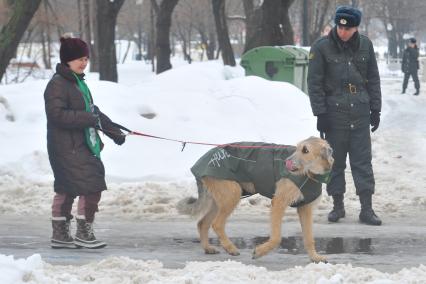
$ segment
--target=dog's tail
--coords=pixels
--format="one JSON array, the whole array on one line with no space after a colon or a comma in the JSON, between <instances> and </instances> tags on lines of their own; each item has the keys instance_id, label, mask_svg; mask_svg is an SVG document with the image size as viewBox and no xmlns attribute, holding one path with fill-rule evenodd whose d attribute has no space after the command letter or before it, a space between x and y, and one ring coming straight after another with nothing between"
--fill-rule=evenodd
<instances>
[{"instance_id":1,"label":"dog's tail","mask_svg":"<svg viewBox=\"0 0 426 284\"><path fill-rule=\"evenodd\" d=\"M205 188L202 183L201 180L197 179L198 195L198 199L194 197L188 197L183 199L179 201L176 207L178 212L179 213L185 215L189 215L193 217L197 217L204 216L210 209L214 202L213 198L210 194Z\"/></svg>"}]
</instances>

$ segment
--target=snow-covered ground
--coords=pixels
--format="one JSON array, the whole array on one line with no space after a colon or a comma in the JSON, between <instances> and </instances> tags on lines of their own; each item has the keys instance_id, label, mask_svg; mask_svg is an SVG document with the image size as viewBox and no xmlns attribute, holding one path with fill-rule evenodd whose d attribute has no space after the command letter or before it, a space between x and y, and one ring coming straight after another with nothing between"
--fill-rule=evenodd
<instances>
[{"instance_id":1,"label":"snow-covered ground","mask_svg":"<svg viewBox=\"0 0 426 284\"><path fill-rule=\"evenodd\" d=\"M225 67L219 62L206 62L187 65L182 62L174 62L175 68L158 76L152 75L149 65L139 62L130 62L119 66L119 84L97 80L97 74L89 74L88 83L97 105L116 122L136 131L179 140L222 144L237 141L263 141L284 144L293 144L311 135L317 135L308 97L295 87L287 83L271 82L255 77L243 77L243 69ZM82 266L60 266L47 264L37 255L24 259L14 260L12 256L3 256L0 250L0 283L206 283L345 283L352 282L389 283L414 282L415 278L426 281L426 267L408 268L394 274L386 274L376 270L340 264L313 264L282 271L268 271L264 268L233 262L189 262L184 269L165 269L157 260L145 261L124 258L108 258L102 261ZM209 146L187 144L183 152L181 143L130 135L123 146L117 146L106 137L102 140L107 144L101 156L106 168L109 190L103 194L99 215L130 219L155 219L176 218L175 204L184 196L196 195L196 188L189 169L199 156L208 150ZM426 104L425 92L418 96L400 95L402 75L381 65L383 101L382 122L378 131L373 134L373 163L376 179L375 210L383 220L425 217L426 198L424 193L426 178L422 169L426 158L426 118L424 111ZM20 84L0 86L0 215L41 216L48 220L53 193L52 186L53 179L46 151L46 132L43 95L47 80L38 80ZM270 201L262 197L254 196L243 201L234 214L240 216L268 216ZM348 212L358 212L359 206L348 166L346 206ZM325 195L318 208L317 220L323 220L330 209L331 199ZM295 211L289 211L289 218L295 217Z\"/></svg>"}]
</instances>

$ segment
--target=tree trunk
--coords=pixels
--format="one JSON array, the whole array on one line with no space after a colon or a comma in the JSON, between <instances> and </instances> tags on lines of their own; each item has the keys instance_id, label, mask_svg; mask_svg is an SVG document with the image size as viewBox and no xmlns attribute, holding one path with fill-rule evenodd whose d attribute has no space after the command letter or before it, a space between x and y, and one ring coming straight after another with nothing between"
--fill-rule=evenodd
<instances>
[{"instance_id":1,"label":"tree trunk","mask_svg":"<svg viewBox=\"0 0 426 284\"><path fill-rule=\"evenodd\" d=\"M90 10L90 4L89 0L83 0L83 20L84 26L83 30L84 32L83 40L88 44L90 49L90 53L91 53L93 48L92 45L92 32Z\"/></svg>"},{"instance_id":2,"label":"tree trunk","mask_svg":"<svg viewBox=\"0 0 426 284\"><path fill-rule=\"evenodd\" d=\"M247 51L253 48L261 46L278 46L286 44L294 44L292 27L288 15L288 9L295 0L264 0L260 8L253 10L252 14L254 27L251 28L252 30L250 37L246 40L245 51Z\"/></svg>"},{"instance_id":3,"label":"tree trunk","mask_svg":"<svg viewBox=\"0 0 426 284\"><path fill-rule=\"evenodd\" d=\"M336 7L339 6L351 6L353 1L351 0L336 0Z\"/></svg>"},{"instance_id":4,"label":"tree trunk","mask_svg":"<svg viewBox=\"0 0 426 284\"><path fill-rule=\"evenodd\" d=\"M154 2L155 1L151 1L150 10L150 31L148 41L148 48L147 57L151 62L152 73L153 71L154 73L156 68L155 65L155 55L156 57L155 50L155 39L156 35L155 24L155 17L154 4L157 4L152 2Z\"/></svg>"},{"instance_id":5,"label":"tree trunk","mask_svg":"<svg viewBox=\"0 0 426 284\"><path fill-rule=\"evenodd\" d=\"M97 2L98 39L99 63L99 80L105 80L114 82L118 82L117 65L115 42L115 32L117 16L120 9L125 0L116 0L112 2L108 0L97 0ZM98 24L102 22L102 26Z\"/></svg>"},{"instance_id":6,"label":"tree trunk","mask_svg":"<svg viewBox=\"0 0 426 284\"><path fill-rule=\"evenodd\" d=\"M46 29L42 32L46 32L46 44L47 44L46 48L47 48L46 52L43 52L45 67L47 69L51 69L51 36L50 23L50 19L48 9L48 0L44 0L44 6L46 18L45 21L45 25Z\"/></svg>"},{"instance_id":7,"label":"tree trunk","mask_svg":"<svg viewBox=\"0 0 426 284\"><path fill-rule=\"evenodd\" d=\"M294 34L290 20L288 13L289 10L291 5L293 4L294 0L281 0L281 13L280 18L281 16L280 24L282 28L283 42L284 45L294 45Z\"/></svg>"},{"instance_id":8,"label":"tree trunk","mask_svg":"<svg viewBox=\"0 0 426 284\"><path fill-rule=\"evenodd\" d=\"M309 41L309 29L310 23L309 18L309 0L303 0L302 9L302 45L304 46L308 46L310 42Z\"/></svg>"},{"instance_id":9,"label":"tree trunk","mask_svg":"<svg viewBox=\"0 0 426 284\"><path fill-rule=\"evenodd\" d=\"M43 63L46 69L51 69L51 67L48 68L49 64L47 58L48 57L46 49L48 48L46 48L45 29L44 31L45 26L43 23L40 27L40 35L41 43L42 57Z\"/></svg>"},{"instance_id":10,"label":"tree trunk","mask_svg":"<svg viewBox=\"0 0 426 284\"><path fill-rule=\"evenodd\" d=\"M83 29L83 17L82 19L83 12L82 14L81 0L77 0L78 19L78 37L82 39L84 38Z\"/></svg>"},{"instance_id":11,"label":"tree trunk","mask_svg":"<svg viewBox=\"0 0 426 284\"><path fill-rule=\"evenodd\" d=\"M156 13L156 48L155 48L157 60L156 74L159 74L172 68L170 60L171 51L170 46L170 31L172 16L173 11L179 0L163 0L159 6L155 0L151 0L153 6Z\"/></svg>"},{"instance_id":12,"label":"tree trunk","mask_svg":"<svg viewBox=\"0 0 426 284\"><path fill-rule=\"evenodd\" d=\"M322 0L324 1L317 2L313 5L311 5L311 6L314 11L312 11L313 16L312 17L311 22L312 20L309 36L309 40L308 45L310 45L315 41L321 37L326 23L327 12L328 13L331 2L331 0Z\"/></svg>"},{"instance_id":13,"label":"tree trunk","mask_svg":"<svg viewBox=\"0 0 426 284\"><path fill-rule=\"evenodd\" d=\"M260 22L261 18L261 10L259 9L255 9L254 5L253 0L243 0L243 4L246 18L245 23L246 27L245 44L244 52L248 51L250 46L254 45L250 42L255 39L255 35L258 24Z\"/></svg>"},{"instance_id":14,"label":"tree trunk","mask_svg":"<svg viewBox=\"0 0 426 284\"><path fill-rule=\"evenodd\" d=\"M214 53L216 49L216 36L214 32L213 31L209 31L209 39L206 51L207 59L210 60L214 60Z\"/></svg>"},{"instance_id":15,"label":"tree trunk","mask_svg":"<svg viewBox=\"0 0 426 284\"><path fill-rule=\"evenodd\" d=\"M143 29L142 24L143 26L142 17L142 5L137 5L138 12L137 25L137 38L136 42L138 49L138 56L139 56L137 60L142 60L142 45Z\"/></svg>"},{"instance_id":16,"label":"tree trunk","mask_svg":"<svg viewBox=\"0 0 426 284\"><path fill-rule=\"evenodd\" d=\"M11 58L12 58L15 53L19 43L23 35L40 4L41 0L34 0L30 1L24 0L16 0L13 5L11 18L9 20L7 24L3 26L0 32L0 81L1 81Z\"/></svg>"},{"instance_id":17,"label":"tree trunk","mask_svg":"<svg viewBox=\"0 0 426 284\"><path fill-rule=\"evenodd\" d=\"M225 0L212 0L213 13L215 21L216 31L220 48L222 52L222 58L224 65L236 66L236 64L234 55L232 47L230 42L227 24L226 20L225 5Z\"/></svg>"},{"instance_id":18,"label":"tree trunk","mask_svg":"<svg viewBox=\"0 0 426 284\"><path fill-rule=\"evenodd\" d=\"M98 49L99 43L98 45L99 40L98 35L98 31L97 10L97 6L96 1L92 1L90 7L91 22L93 30L93 44L91 44L90 55L90 72L99 72L99 58L98 53L99 55Z\"/></svg>"}]
</instances>

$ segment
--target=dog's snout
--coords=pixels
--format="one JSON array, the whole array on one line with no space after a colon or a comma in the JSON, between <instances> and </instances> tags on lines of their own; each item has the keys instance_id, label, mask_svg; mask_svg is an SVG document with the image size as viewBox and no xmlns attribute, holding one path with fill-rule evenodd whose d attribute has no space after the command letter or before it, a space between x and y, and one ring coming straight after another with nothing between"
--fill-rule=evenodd
<instances>
[{"instance_id":1,"label":"dog's snout","mask_svg":"<svg viewBox=\"0 0 426 284\"><path fill-rule=\"evenodd\" d=\"M289 158L285 160L285 165L288 170L292 172L297 170L298 169L293 160Z\"/></svg>"}]
</instances>

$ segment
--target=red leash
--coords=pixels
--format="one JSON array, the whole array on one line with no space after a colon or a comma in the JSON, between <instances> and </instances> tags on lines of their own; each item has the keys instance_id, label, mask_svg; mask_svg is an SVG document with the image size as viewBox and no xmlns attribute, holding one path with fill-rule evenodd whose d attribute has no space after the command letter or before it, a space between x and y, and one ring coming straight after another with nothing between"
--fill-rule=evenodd
<instances>
[{"instance_id":1,"label":"red leash","mask_svg":"<svg viewBox=\"0 0 426 284\"><path fill-rule=\"evenodd\" d=\"M253 146L246 145L234 144L230 143L224 144L219 144L202 142L190 141L186 141L156 136L143 133L134 131L132 131L127 134L130 135L137 135L152 138L171 141L178 142L182 144L182 148L181 151L183 151L187 143L188 144L203 145L210 146L214 146L223 148L227 147L242 148L251 148L255 149L255 148L276 149L280 149L287 148L290 146L280 145L269 145L259 146L251 145Z\"/></svg>"},{"instance_id":2,"label":"red leash","mask_svg":"<svg viewBox=\"0 0 426 284\"><path fill-rule=\"evenodd\" d=\"M229 144L219 144L202 142L190 141L186 141L158 136L142 133L143 132L132 131L125 127L116 123L111 123L115 126L129 133L125 134L128 135L136 135L145 137L158 139L182 143L182 147L181 151L183 151L187 143L188 144L203 145L210 146L214 146L224 148L224 147L247 148L251 148L256 149L254 148L276 149L281 149L291 147L289 146L282 145L278 145L252 146L244 145L228 143Z\"/></svg>"}]
</instances>

